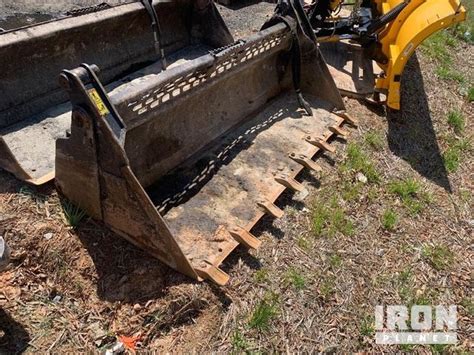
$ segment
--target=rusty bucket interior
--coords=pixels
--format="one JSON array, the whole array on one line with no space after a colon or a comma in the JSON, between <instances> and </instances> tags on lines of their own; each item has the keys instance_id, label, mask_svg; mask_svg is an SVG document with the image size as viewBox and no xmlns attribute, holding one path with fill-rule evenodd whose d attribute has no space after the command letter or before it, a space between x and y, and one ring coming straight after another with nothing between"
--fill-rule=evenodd
<instances>
[{"instance_id":1,"label":"rusty bucket interior","mask_svg":"<svg viewBox=\"0 0 474 355\"><path fill-rule=\"evenodd\" d=\"M197 280L209 279L223 286L230 277L218 267L239 244L256 249L261 243L252 233L252 229L265 214L280 218L283 211L274 204L276 200L287 188L300 192L304 187L295 179L304 168L319 172L321 168L312 158L320 151L334 151L328 141L335 134L344 137L348 134L342 127L348 121L354 123L344 112L344 104L316 44L309 50L302 48L301 70L305 73L301 80L301 91L311 108L310 116L301 108L292 84L292 63L289 57L295 36L284 23L278 23L255 34L176 65L155 75L144 76L125 84L121 90L110 90L102 85L102 75L97 66L85 64L73 70L63 71L60 81L71 99L72 111L71 136L57 140L56 165L56 183L59 190L69 199L128 240L173 268Z\"/></svg>"}]
</instances>

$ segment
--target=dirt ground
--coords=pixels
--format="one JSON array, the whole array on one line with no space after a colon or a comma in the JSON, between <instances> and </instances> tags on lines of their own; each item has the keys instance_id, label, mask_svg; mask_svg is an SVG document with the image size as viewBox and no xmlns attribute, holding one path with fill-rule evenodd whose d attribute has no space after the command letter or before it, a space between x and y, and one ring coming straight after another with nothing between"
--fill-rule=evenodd
<instances>
[{"instance_id":1,"label":"dirt ground","mask_svg":"<svg viewBox=\"0 0 474 355\"><path fill-rule=\"evenodd\" d=\"M416 351L420 353L473 351L473 300L472 296L473 244L473 151L472 147L474 106L467 98L462 85L473 85L474 45L458 40L450 50L454 69L465 75L463 82L441 78L438 69L441 62L422 49L410 60L402 79L402 111L396 114L350 98L345 99L348 111L360 121L359 128L348 128L351 134L349 141L333 140L337 152L319 156L318 161L324 169L322 175L302 174L299 179L308 189L309 195L304 202L295 200L291 194L284 194L277 203L286 213L280 220L265 219L251 232L264 242L258 251L236 250L221 267L232 277L228 285L220 288L208 282L198 283L168 268L91 219L84 218L75 229L66 224L60 199L52 184L36 188L24 184L5 172L0 171L0 231L13 249L11 267L0 275L0 353L104 351L122 336L133 337L137 350L256 353L310 351L333 352L365 351L378 352ZM382 346L374 343L374 308L380 304L458 304L458 344L453 346ZM237 38L250 32L269 15L267 3L228 11L242 11L242 19L252 18L245 30L229 24ZM453 110L464 118L462 129L450 119ZM453 158L458 165L448 165Z\"/></svg>"}]
</instances>

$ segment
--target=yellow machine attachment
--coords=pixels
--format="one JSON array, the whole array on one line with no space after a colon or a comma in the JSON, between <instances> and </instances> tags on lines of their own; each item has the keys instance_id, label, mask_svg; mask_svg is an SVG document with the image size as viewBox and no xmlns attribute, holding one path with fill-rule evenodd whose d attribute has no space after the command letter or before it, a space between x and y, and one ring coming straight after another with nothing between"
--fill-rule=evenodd
<instances>
[{"instance_id":1,"label":"yellow machine attachment","mask_svg":"<svg viewBox=\"0 0 474 355\"><path fill-rule=\"evenodd\" d=\"M400 81L405 65L418 46L426 39L436 32L466 19L466 10L462 6L459 0L411 0L405 8L398 16L379 36L380 49L384 56L389 60L385 63L377 63L383 70L384 74L380 77L376 79L376 91L387 94L387 106L396 110L400 110ZM386 14L397 5L403 1L399 0L381 0L377 2L377 9L382 14Z\"/></svg>"},{"instance_id":2,"label":"yellow machine attachment","mask_svg":"<svg viewBox=\"0 0 474 355\"><path fill-rule=\"evenodd\" d=\"M357 1L349 15L345 17L335 17L334 7L338 11L344 5L342 0L337 3L327 0L317 0L308 10L310 19L332 73L340 90L343 94L367 97L373 95L376 100L380 101L380 94L386 95L386 106L396 110L400 110L400 82L405 65L418 46L427 38L438 31L465 20L467 12L458 0L367 0ZM374 74L373 61L381 68L381 73Z\"/></svg>"}]
</instances>

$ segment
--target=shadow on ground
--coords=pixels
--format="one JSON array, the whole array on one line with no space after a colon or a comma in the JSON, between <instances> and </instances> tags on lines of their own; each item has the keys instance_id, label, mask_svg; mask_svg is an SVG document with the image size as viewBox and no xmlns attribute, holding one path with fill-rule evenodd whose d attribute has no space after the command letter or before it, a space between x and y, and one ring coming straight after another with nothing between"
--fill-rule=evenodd
<instances>
[{"instance_id":1,"label":"shadow on ground","mask_svg":"<svg viewBox=\"0 0 474 355\"><path fill-rule=\"evenodd\" d=\"M17 322L4 310L0 307L0 354L18 354L23 352L27 348L30 337L28 333L21 324Z\"/></svg>"},{"instance_id":2,"label":"shadow on ground","mask_svg":"<svg viewBox=\"0 0 474 355\"><path fill-rule=\"evenodd\" d=\"M451 186L433 125L425 90L419 62L415 54L408 63L403 75L401 88L402 96L402 100L401 104L402 110L398 111L389 111L387 115L388 121L388 142L390 150L397 156L408 162L410 166L423 176L446 190L452 192Z\"/></svg>"}]
</instances>

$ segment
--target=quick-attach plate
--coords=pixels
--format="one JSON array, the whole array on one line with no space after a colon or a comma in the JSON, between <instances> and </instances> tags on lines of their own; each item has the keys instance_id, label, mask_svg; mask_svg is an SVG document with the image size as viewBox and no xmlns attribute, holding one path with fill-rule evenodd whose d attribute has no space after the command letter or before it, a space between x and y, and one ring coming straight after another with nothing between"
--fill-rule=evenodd
<instances>
[{"instance_id":1,"label":"quick-attach plate","mask_svg":"<svg viewBox=\"0 0 474 355\"><path fill-rule=\"evenodd\" d=\"M217 267L239 243L232 235L231 230L237 226L249 232L265 213L279 216L279 209L272 204L286 188L283 184L277 181L282 174L293 179L305 167L290 157L291 152L311 158L321 149L305 140L309 136L319 137L325 141L333 134L328 127L335 125L340 126L345 120L324 109L325 105L322 101L307 97L313 108L313 116L303 116L298 109L296 98L292 92L280 96L242 127L223 138L219 146L208 149L206 154L198 156L187 163L185 167L166 177L148 191L160 212L165 214L164 218L183 251L194 267L198 268L208 263Z\"/></svg>"}]
</instances>

